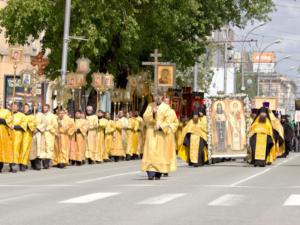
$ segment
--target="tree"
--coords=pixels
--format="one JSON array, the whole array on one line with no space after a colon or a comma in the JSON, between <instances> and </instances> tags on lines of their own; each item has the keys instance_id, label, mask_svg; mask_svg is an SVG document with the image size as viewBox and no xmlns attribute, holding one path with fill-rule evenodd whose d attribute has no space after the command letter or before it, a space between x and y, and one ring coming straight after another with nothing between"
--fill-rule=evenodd
<instances>
[{"instance_id":1,"label":"tree","mask_svg":"<svg viewBox=\"0 0 300 225\"><path fill-rule=\"evenodd\" d=\"M119 84L123 84L126 79L126 74L141 70L141 60L148 60L150 52L156 47L163 53L164 60L175 62L178 68L185 69L193 65L196 58L203 54L208 42L207 38L213 30L219 29L226 24L231 23L237 26L243 26L248 20L268 20L268 14L275 8L271 0L245 0L239 1L231 0L99 0L72 0L72 10L70 35L81 36L88 38L87 42L70 41L68 69L74 71L76 59L83 55L91 59L92 72L98 70L104 72L109 71L118 77ZM6 28L6 36L11 44L25 44L34 38L38 38L41 33L45 32L43 40L43 49L51 49L49 72L52 73L60 68L65 4L65 0L9 0L7 6L0 11L0 26Z\"/></svg>"}]
</instances>

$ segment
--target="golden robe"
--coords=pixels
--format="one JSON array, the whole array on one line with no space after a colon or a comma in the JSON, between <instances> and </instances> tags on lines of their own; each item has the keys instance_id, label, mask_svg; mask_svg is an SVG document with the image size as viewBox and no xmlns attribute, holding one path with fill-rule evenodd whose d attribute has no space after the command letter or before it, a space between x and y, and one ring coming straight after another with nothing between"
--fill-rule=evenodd
<instances>
[{"instance_id":1,"label":"golden robe","mask_svg":"<svg viewBox=\"0 0 300 225\"><path fill-rule=\"evenodd\" d=\"M139 153L137 151L138 143L138 137L139 121L135 118L133 117L128 119L128 123L127 136L128 140L126 154L132 156Z\"/></svg>"},{"instance_id":2,"label":"golden robe","mask_svg":"<svg viewBox=\"0 0 300 225\"><path fill-rule=\"evenodd\" d=\"M127 135L128 123L128 118L126 118L125 116L123 117L118 120L121 125L122 133L121 131L122 135L122 143L124 151L128 150L127 149L128 139Z\"/></svg>"},{"instance_id":3,"label":"golden robe","mask_svg":"<svg viewBox=\"0 0 300 225\"><path fill-rule=\"evenodd\" d=\"M114 145L113 140L113 136L115 129L115 122L112 120L108 120L107 125L105 129L105 149L103 157L103 160L108 160L110 156L113 145Z\"/></svg>"},{"instance_id":4,"label":"golden robe","mask_svg":"<svg viewBox=\"0 0 300 225\"><path fill-rule=\"evenodd\" d=\"M68 165L69 163L69 155L71 144L71 136L74 134L75 130L75 123L72 119L67 116L64 116L63 120L58 119L58 124L57 135L55 139L55 147L54 151L53 164L54 166L61 163Z\"/></svg>"},{"instance_id":5,"label":"golden robe","mask_svg":"<svg viewBox=\"0 0 300 225\"><path fill-rule=\"evenodd\" d=\"M27 122L25 114L21 113L22 112L18 112L14 114L13 115L13 124L14 128L12 132L13 152L14 152L13 163L18 164L22 163L20 161L22 153L22 146L24 134L26 130L27 126ZM16 127L18 127L22 129L23 130L17 130Z\"/></svg>"},{"instance_id":6,"label":"golden robe","mask_svg":"<svg viewBox=\"0 0 300 225\"><path fill-rule=\"evenodd\" d=\"M269 112L269 114L272 126L275 131L277 131L278 134L280 139L284 141L284 129L279 119L274 116L273 112ZM283 142L280 146L279 143L279 141L276 141L274 149L275 151L272 152L272 156L274 160L275 159L283 155L285 151L285 146ZM275 137L274 138L275 140Z\"/></svg>"},{"instance_id":7,"label":"golden robe","mask_svg":"<svg viewBox=\"0 0 300 225\"><path fill-rule=\"evenodd\" d=\"M188 163L190 162L196 164L200 163L199 162L199 149L201 137L206 143L207 141L207 120L206 116L204 116L199 118L197 123L196 123L192 120L189 121L183 130L183 141L187 134L190 134L190 139L189 148L183 145L180 148L178 155L181 159ZM203 161L204 163L208 161L208 154L207 149L208 148L204 147L203 157Z\"/></svg>"},{"instance_id":8,"label":"golden robe","mask_svg":"<svg viewBox=\"0 0 300 225\"><path fill-rule=\"evenodd\" d=\"M95 115L90 115L92 116L87 116L86 118L88 122L88 127L87 142L86 157L87 159L91 159L93 161L97 161L98 159L98 155L99 155L97 147L97 137L98 121L98 117Z\"/></svg>"},{"instance_id":9,"label":"golden robe","mask_svg":"<svg viewBox=\"0 0 300 225\"><path fill-rule=\"evenodd\" d=\"M31 148L33 137L33 133L35 132L37 125L36 119L35 115L31 114L32 115L27 115L25 116L27 129L26 130L24 133L23 137L23 141L22 148L19 159L19 163L23 165L27 165L29 160L29 156Z\"/></svg>"},{"instance_id":10,"label":"golden robe","mask_svg":"<svg viewBox=\"0 0 300 225\"><path fill-rule=\"evenodd\" d=\"M13 163L14 153L12 150L12 132L10 128L12 125L12 120L11 113L9 110L5 109L1 108L3 109L0 109L0 120L3 122L0 122L0 162L5 163Z\"/></svg>"},{"instance_id":11,"label":"golden robe","mask_svg":"<svg viewBox=\"0 0 300 225\"><path fill-rule=\"evenodd\" d=\"M84 160L85 160L86 142L87 131L88 129L88 125L86 120L81 118L82 119L76 119L75 122L75 131L71 138L71 146L69 159L74 161L81 162Z\"/></svg>"},{"instance_id":12,"label":"golden robe","mask_svg":"<svg viewBox=\"0 0 300 225\"><path fill-rule=\"evenodd\" d=\"M167 146L168 156L167 156L170 161L170 170L171 172L176 170L177 168L177 161L176 148L176 144L175 135L179 125L179 122L177 118L176 112L172 109L170 109L167 116L169 124L169 128L167 132L167 142L168 142Z\"/></svg>"},{"instance_id":13,"label":"golden robe","mask_svg":"<svg viewBox=\"0 0 300 225\"><path fill-rule=\"evenodd\" d=\"M122 138L122 121L120 120L118 120L114 122L114 124L115 130L113 136L113 145L110 152L111 156L114 156L125 157L125 151L123 147Z\"/></svg>"},{"instance_id":14,"label":"golden robe","mask_svg":"<svg viewBox=\"0 0 300 225\"><path fill-rule=\"evenodd\" d=\"M150 171L164 173L169 173L170 169L170 161L168 158L168 154L167 147L168 143L167 139L168 135L169 124L170 118L169 120L168 115L170 108L166 103L162 102L158 107L156 114L153 114L153 109L156 105L154 103L150 103L147 108L143 116L146 126L146 135L144 147L144 151L143 158L141 166L141 171ZM161 128L157 131L155 128L157 124Z\"/></svg>"},{"instance_id":15,"label":"golden robe","mask_svg":"<svg viewBox=\"0 0 300 225\"><path fill-rule=\"evenodd\" d=\"M103 157L107 157L105 155L105 130L107 126L108 120L106 118L102 118L99 120L98 133L97 148L99 153L98 157L98 161L102 162L103 161Z\"/></svg>"},{"instance_id":16,"label":"golden robe","mask_svg":"<svg viewBox=\"0 0 300 225\"><path fill-rule=\"evenodd\" d=\"M271 123L268 118L265 123L260 123L259 120L259 116L253 123L250 130L250 139L251 152L255 152L252 156L254 163L257 161L259 165L263 165L266 163L271 163L273 160L273 156L272 152L274 151L275 147L273 137L273 131ZM268 146L273 143L272 147L270 148L268 153L267 150ZM254 140L254 135L256 135L256 137ZM255 143L251 143L255 140ZM255 145L255 149L253 149L254 147Z\"/></svg>"},{"instance_id":17,"label":"golden robe","mask_svg":"<svg viewBox=\"0 0 300 225\"><path fill-rule=\"evenodd\" d=\"M41 148L40 157L42 159L52 159L53 157L54 150L55 138L58 127L58 125L57 116L49 112L43 115L45 116L44 120L45 119L46 128L44 133L45 143L45 148Z\"/></svg>"},{"instance_id":18,"label":"golden robe","mask_svg":"<svg viewBox=\"0 0 300 225\"><path fill-rule=\"evenodd\" d=\"M30 160L34 160L38 158L41 158L41 152L46 152L45 147L45 133L47 125L46 121L46 117L43 113L39 112L38 112L35 117L36 125L36 129L33 135L33 136L30 153L29 158Z\"/></svg>"},{"instance_id":19,"label":"golden robe","mask_svg":"<svg viewBox=\"0 0 300 225\"><path fill-rule=\"evenodd\" d=\"M138 137L137 152L139 155L143 154L144 140L144 130L145 126L144 121L142 117L139 116L136 118L139 124L138 131Z\"/></svg>"}]
</instances>

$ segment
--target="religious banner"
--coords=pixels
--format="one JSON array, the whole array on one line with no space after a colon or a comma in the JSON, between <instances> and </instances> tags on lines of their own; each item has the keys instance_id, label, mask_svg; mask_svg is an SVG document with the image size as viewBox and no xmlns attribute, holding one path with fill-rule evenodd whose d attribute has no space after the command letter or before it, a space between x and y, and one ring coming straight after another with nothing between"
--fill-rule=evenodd
<instances>
[{"instance_id":1,"label":"religious banner","mask_svg":"<svg viewBox=\"0 0 300 225\"><path fill-rule=\"evenodd\" d=\"M15 102L20 106L18 107L23 108L23 101L24 97L26 98L26 102L30 105L34 102L34 98L33 93L34 91L29 88L27 93L25 92L23 84L24 80L25 79L29 79L27 76L23 77L23 82L20 76L17 76L16 79L16 93ZM10 76L5 76L5 98L4 103L5 107L7 107L12 103L13 93L14 80L13 75L8 75ZM37 84L37 87L36 94L39 99L41 95L41 84ZM26 81L24 82L29 82L27 81Z\"/></svg>"},{"instance_id":2,"label":"religious banner","mask_svg":"<svg viewBox=\"0 0 300 225\"><path fill-rule=\"evenodd\" d=\"M262 107L264 102L269 102L269 108L272 110L278 110L278 99L275 97L255 97L254 100L254 108L257 108L258 109Z\"/></svg>"},{"instance_id":3,"label":"religious banner","mask_svg":"<svg viewBox=\"0 0 300 225\"><path fill-rule=\"evenodd\" d=\"M207 102L208 120L208 129L209 133L208 138L208 148L211 158L245 157L247 156L248 137L246 136L248 135L247 131L250 126L246 118L249 116L250 106L248 97L245 95L234 95L230 96L226 95L227 96L220 96L210 97Z\"/></svg>"},{"instance_id":4,"label":"religious banner","mask_svg":"<svg viewBox=\"0 0 300 225\"><path fill-rule=\"evenodd\" d=\"M171 65L159 65L158 68L158 72L157 76L158 84L159 87L173 87L175 82L175 66Z\"/></svg>"},{"instance_id":5,"label":"religious banner","mask_svg":"<svg viewBox=\"0 0 300 225\"><path fill-rule=\"evenodd\" d=\"M174 110L176 113L178 119L180 120L181 116L182 102L182 98L180 97L175 96L171 96L171 108L174 109Z\"/></svg>"}]
</instances>

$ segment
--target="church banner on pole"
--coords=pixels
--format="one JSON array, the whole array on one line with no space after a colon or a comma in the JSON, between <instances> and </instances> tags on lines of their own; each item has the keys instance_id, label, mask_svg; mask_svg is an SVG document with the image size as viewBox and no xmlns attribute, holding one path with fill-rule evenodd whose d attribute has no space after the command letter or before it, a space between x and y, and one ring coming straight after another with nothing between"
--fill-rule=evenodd
<instances>
[{"instance_id":1,"label":"church banner on pole","mask_svg":"<svg viewBox=\"0 0 300 225\"><path fill-rule=\"evenodd\" d=\"M246 157L248 154L248 132L250 125L249 121L247 119L250 111L250 107L249 100L247 96L242 94L243 95L228 95L210 96L207 102L208 120L208 129L209 133L208 138L208 146L209 154L210 158L227 158Z\"/></svg>"}]
</instances>

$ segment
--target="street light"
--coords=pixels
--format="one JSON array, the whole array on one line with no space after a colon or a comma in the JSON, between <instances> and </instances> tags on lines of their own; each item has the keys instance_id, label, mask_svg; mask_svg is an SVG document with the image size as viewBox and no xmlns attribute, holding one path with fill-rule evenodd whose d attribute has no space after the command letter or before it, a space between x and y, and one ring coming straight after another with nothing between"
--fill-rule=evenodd
<instances>
[{"instance_id":1,"label":"street light","mask_svg":"<svg viewBox=\"0 0 300 225\"><path fill-rule=\"evenodd\" d=\"M244 74L243 65L244 61L243 63L244 48L245 42L250 34L255 30L265 25L266 23L264 22L250 30L246 35L242 43L241 58L241 74L242 84L241 91L245 91L245 83Z\"/></svg>"},{"instance_id":2,"label":"street light","mask_svg":"<svg viewBox=\"0 0 300 225\"><path fill-rule=\"evenodd\" d=\"M279 60L275 63L274 70L275 70L277 65L281 62L287 59L291 58L291 55L288 55Z\"/></svg>"},{"instance_id":3,"label":"street light","mask_svg":"<svg viewBox=\"0 0 300 225\"><path fill-rule=\"evenodd\" d=\"M278 39L273 42L269 44L260 52L259 57L257 72L257 94L259 97L259 73L260 69L261 57L264 52L270 47L276 44L278 44L282 42L282 40L280 39Z\"/></svg>"}]
</instances>

